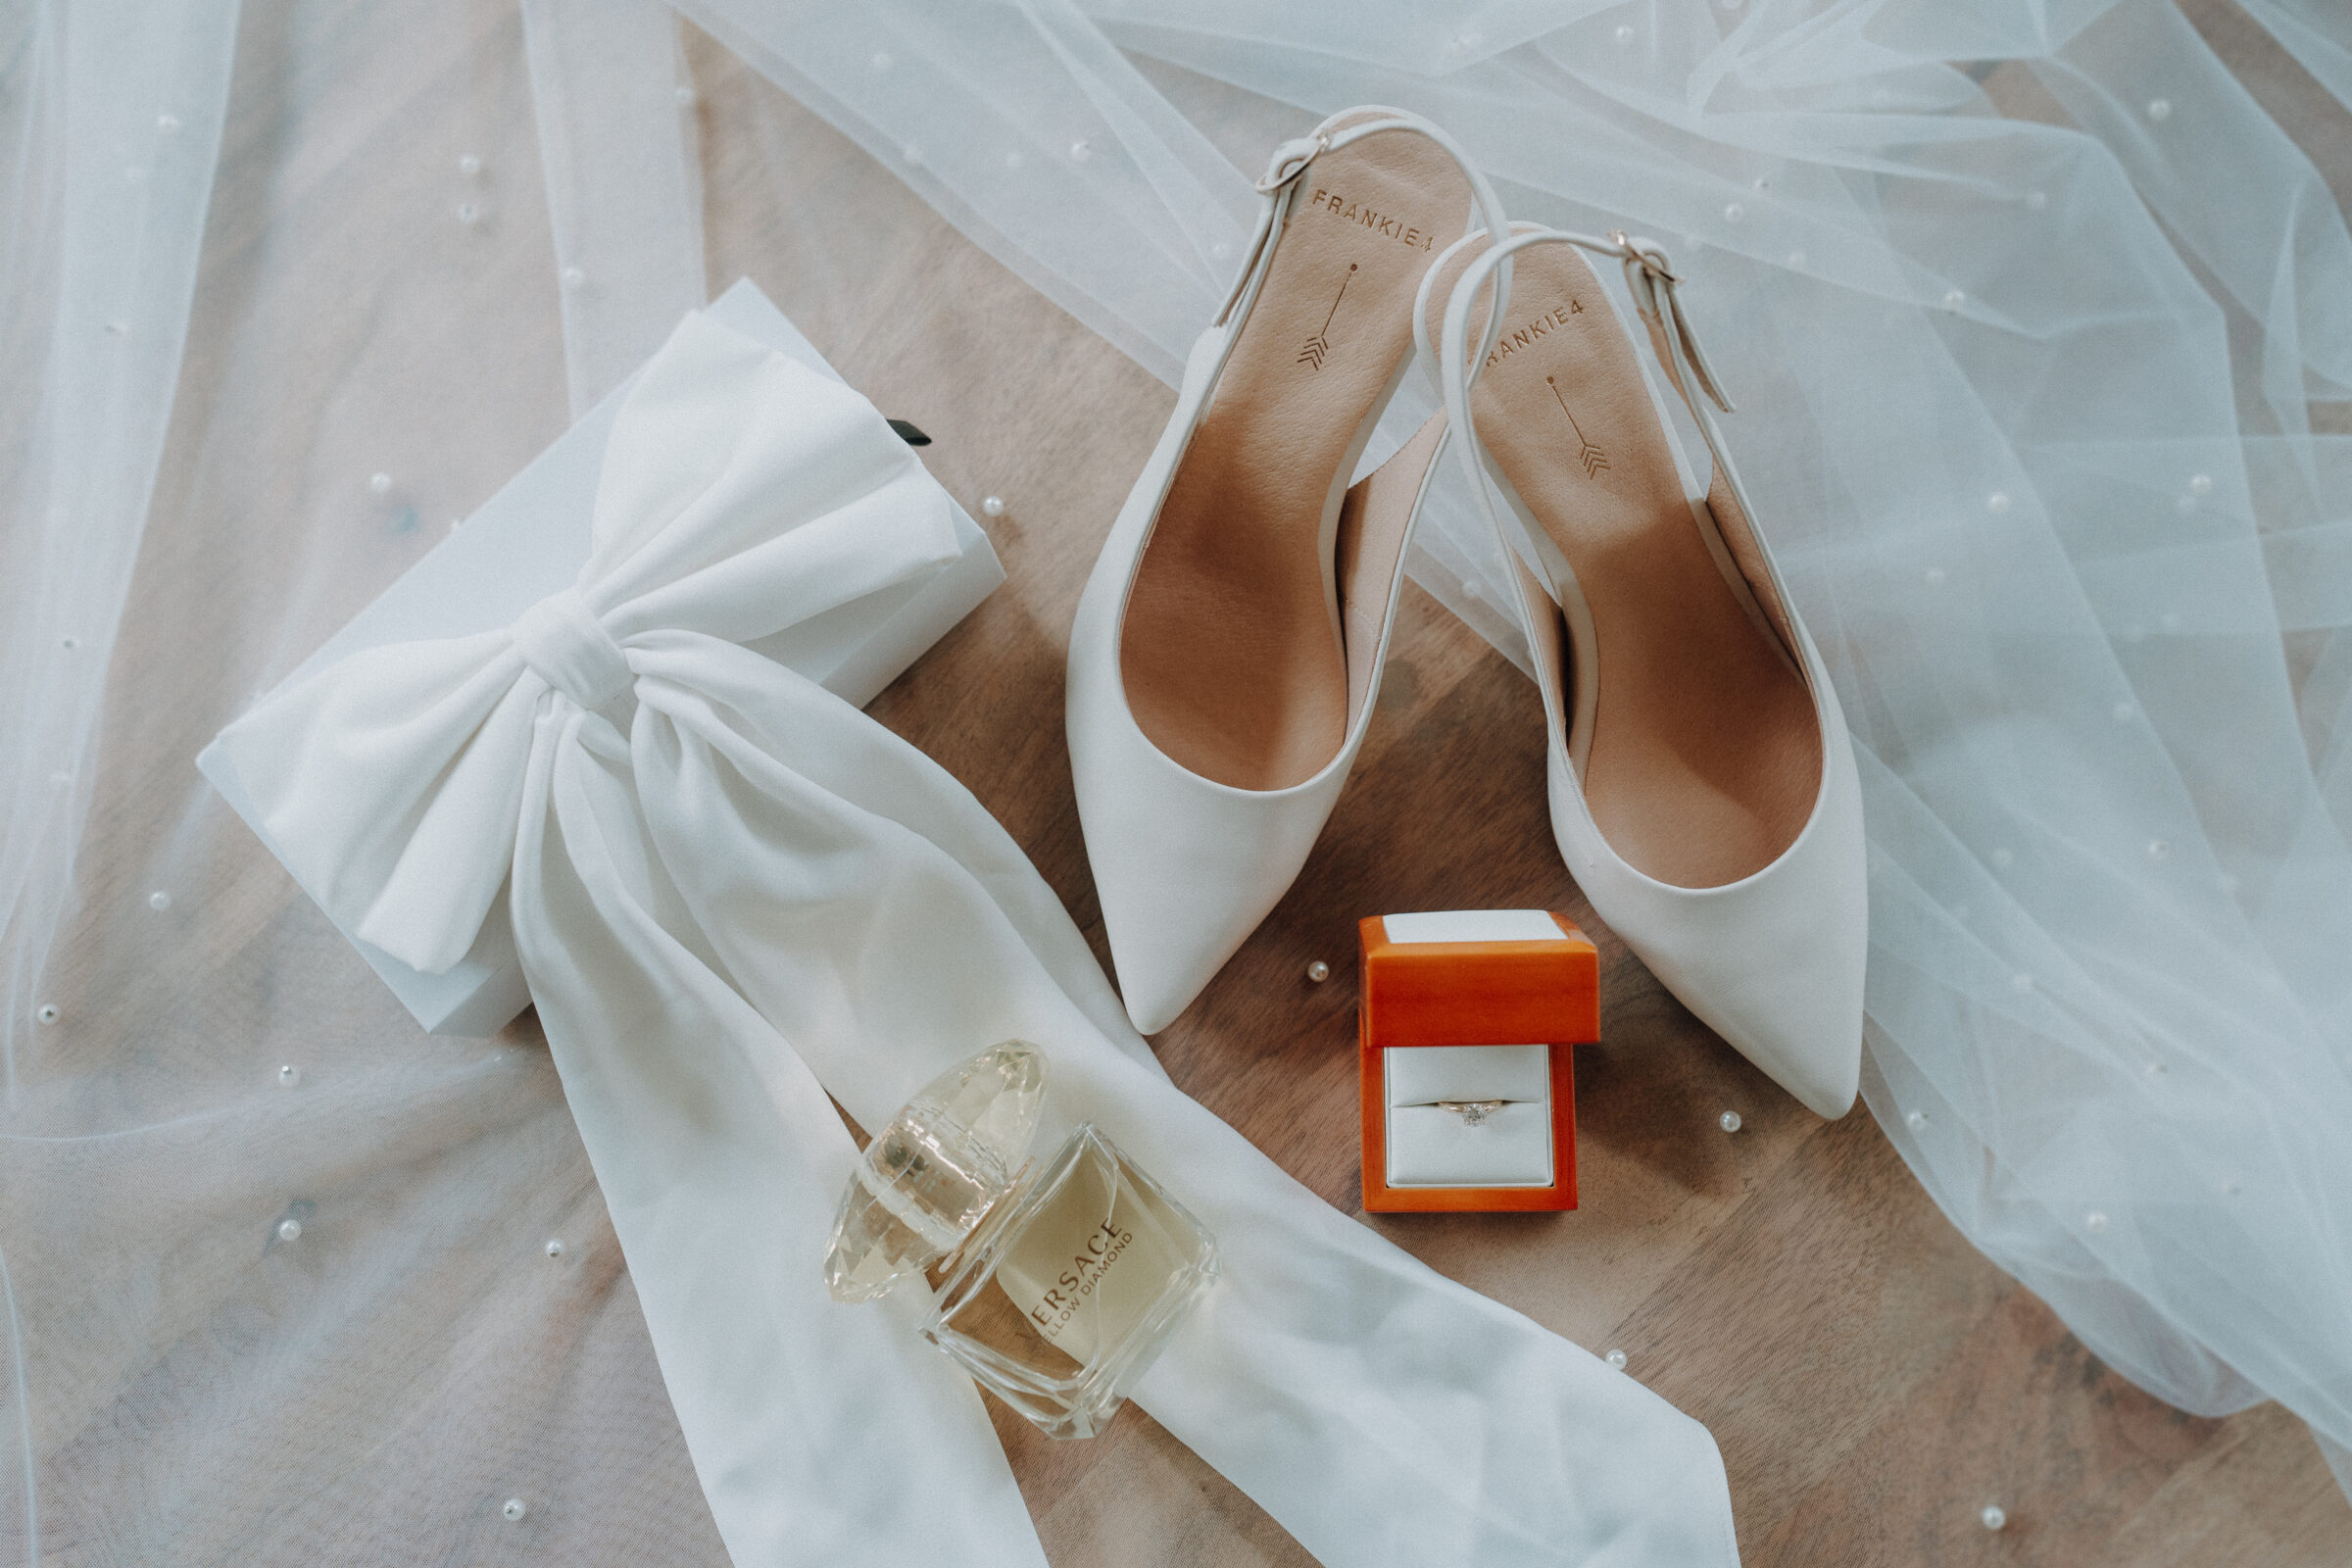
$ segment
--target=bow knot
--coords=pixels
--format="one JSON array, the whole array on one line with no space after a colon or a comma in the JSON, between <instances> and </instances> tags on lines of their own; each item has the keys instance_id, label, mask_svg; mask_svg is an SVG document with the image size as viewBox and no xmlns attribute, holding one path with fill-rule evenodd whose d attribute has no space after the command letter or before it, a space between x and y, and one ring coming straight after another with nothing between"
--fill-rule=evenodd
<instances>
[{"instance_id":1,"label":"bow knot","mask_svg":"<svg viewBox=\"0 0 2352 1568\"><path fill-rule=\"evenodd\" d=\"M589 606L584 594L575 586L564 589L537 603L514 623L511 635L524 665L582 709L593 711L606 708L633 686L634 674L621 648Z\"/></svg>"}]
</instances>

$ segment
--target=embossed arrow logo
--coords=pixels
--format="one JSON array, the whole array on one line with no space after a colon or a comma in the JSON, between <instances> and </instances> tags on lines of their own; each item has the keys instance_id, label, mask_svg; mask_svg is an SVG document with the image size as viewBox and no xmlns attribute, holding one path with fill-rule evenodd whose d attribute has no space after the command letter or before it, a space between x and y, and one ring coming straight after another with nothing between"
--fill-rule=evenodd
<instances>
[{"instance_id":1,"label":"embossed arrow logo","mask_svg":"<svg viewBox=\"0 0 2352 1568\"><path fill-rule=\"evenodd\" d=\"M1338 292L1321 330L1301 347L1296 363L1308 365L1318 371L1330 350L1328 331L1349 280L1357 269L1356 264L1350 264Z\"/></svg>"},{"instance_id":2,"label":"embossed arrow logo","mask_svg":"<svg viewBox=\"0 0 2352 1568\"><path fill-rule=\"evenodd\" d=\"M1555 377L1546 376L1546 383L1552 390L1580 444L1579 460L1586 477L1590 480L1598 471L1610 466L1604 450L1587 439L1568 408L1557 386Z\"/></svg>"}]
</instances>

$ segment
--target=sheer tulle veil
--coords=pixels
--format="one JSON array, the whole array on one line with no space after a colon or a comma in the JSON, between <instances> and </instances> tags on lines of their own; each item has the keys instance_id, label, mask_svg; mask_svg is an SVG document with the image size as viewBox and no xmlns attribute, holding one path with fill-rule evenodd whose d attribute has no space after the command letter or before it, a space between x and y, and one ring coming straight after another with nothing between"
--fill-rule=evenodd
<instances>
[{"instance_id":1,"label":"sheer tulle veil","mask_svg":"<svg viewBox=\"0 0 2352 1568\"><path fill-rule=\"evenodd\" d=\"M1945 1214L2115 1367L2183 1410L2216 1414L2274 1397L2305 1419L2352 1485L2352 235L2320 169L2208 46L2224 24L2291 59L2310 91L2352 106L2352 18L2328 0L1663 1L1328 6L1252 0L811 4L424 0L360 14L304 0L35 0L0 11L0 1539L255 1546L249 1499L154 1483L237 1469L323 1492L364 1455L376 1480L334 1525L304 1509L265 1557L400 1514L466 1455L399 1418L451 1406L408 1369L479 1374L482 1430L566 1432L561 1398L526 1412L497 1393L504 1283L455 1238L552 1234L589 1205L545 1063L466 1042L381 1050L408 1023L388 998L321 1000L314 960L340 940L319 920L225 929L182 921L221 869L232 823L191 770L128 782L105 771L129 731L210 736L411 560L407 538L482 497L652 351L705 289L703 201L681 16L846 133L998 261L1165 380L1216 307L1247 238L1262 149L1347 103L1393 103L1443 122L1497 179L1514 216L1658 239L1739 412L1728 437L1846 704L1867 795L1873 922L1864 1090L1869 1108ZM326 279L287 275L272 239L343 224L362 251L412 193L341 181L343 163L392 132L366 112L382 52L415 46L471 86L444 183L415 207L480 239L474 272L367 272L373 334L288 357ZM1415 579L1514 660L1494 557L1448 466L1418 535ZM325 1172L359 1197L332 1239L346 1264L263 1286L235 1273L273 1234L245 1226ZM303 377L318 426L305 472L243 472L263 412ZM179 801L152 841L92 851L130 787ZM141 653L117 655L136 570L173 574ZM219 549L237 510L277 517L286 550ZM60 998L109 1009L134 1059L96 1049ZM435 410L443 436L400 432L467 354L480 371ZM558 1470L604 1439L580 1431L511 1461ZM584 1369L624 1330L605 1313L574 1325ZM1373 462L1435 402L1410 379ZM677 1441L653 1383L642 1388L648 1447Z\"/></svg>"}]
</instances>

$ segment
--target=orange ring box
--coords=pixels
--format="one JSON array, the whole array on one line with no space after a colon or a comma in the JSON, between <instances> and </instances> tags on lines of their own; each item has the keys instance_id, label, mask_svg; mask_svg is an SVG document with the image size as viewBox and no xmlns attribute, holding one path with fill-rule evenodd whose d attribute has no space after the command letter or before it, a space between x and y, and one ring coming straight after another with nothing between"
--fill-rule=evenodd
<instances>
[{"instance_id":1,"label":"orange ring box","mask_svg":"<svg viewBox=\"0 0 2352 1568\"><path fill-rule=\"evenodd\" d=\"M1576 1208L1573 1047L1599 1039L1597 949L1567 917L1546 911L1518 910L1367 917L1359 922L1359 1063L1362 1092L1362 1206L1370 1212L1560 1210ZM1420 1048L1533 1045L1547 1049L1552 1181L1549 1186L1390 1185L1388 1066L1390 1051Z\"/></svg>"}]
</instances>

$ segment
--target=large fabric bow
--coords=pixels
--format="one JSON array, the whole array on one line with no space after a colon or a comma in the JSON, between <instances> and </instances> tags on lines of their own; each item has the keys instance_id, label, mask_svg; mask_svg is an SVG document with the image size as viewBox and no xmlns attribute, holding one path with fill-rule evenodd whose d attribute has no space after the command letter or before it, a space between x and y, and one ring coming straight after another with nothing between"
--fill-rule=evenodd
<instances>
[{"instance_id":1,"label":"large fabric bow","mask_svg":"<svg viewBox=\"0 0 2352 1568\"><path fill-rule=\"evenodd\" d=\"M457 962L505 888L519 958L634 1280L682 1430L724 1541L739 1565L939 1560L1034 1566L1043 1554L973 1386L915 1335L906 1292L876 1309L833 1303L819 1280L826 1229L856 1151L826 1093L872 1128L944 1065L1007 1036L1039 1042L1054 1064L1041 1139L1097 1121L1217 1235L1225 1274L1139 1389L1137 1400L1331 1565L1736 1562L1724 1470L1706 1431L1638 1385L1521 1316L1447 1281L1320 1201L1164 1078L1057 900L997 822L930 760L807 679L740 646L925 571L955 549L947 500L863 398L697 315L650 364L612 428L581 577L502 631L358 654L255 709L221 737L290 867L360 936L427 973Z\"/></svg>"}]
</instances>

